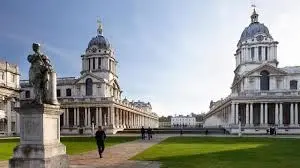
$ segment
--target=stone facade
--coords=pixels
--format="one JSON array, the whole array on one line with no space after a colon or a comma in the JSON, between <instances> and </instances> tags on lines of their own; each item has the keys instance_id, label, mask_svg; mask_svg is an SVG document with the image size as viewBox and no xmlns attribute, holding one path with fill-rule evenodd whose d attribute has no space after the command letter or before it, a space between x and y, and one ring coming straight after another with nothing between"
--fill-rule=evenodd
<instances>
[{"instance_id":1,"label":"stone facade","mask_svg":"<svg viewBox=\"0 0 300 168\"><path fill-rule=\"evenodd\" d=\"M17 65L6 63L8 62L0 61L0 135L7 135L18 134L20 129L19 124L19 116L16 112L14 108L18 106L19 104L19 95L20 89L19 78L20 74L19 73L19 69Z\"/></svg>"},{"instance_id":2,"label":"stone facade","mask_svg":"<svg viewBox=\"0 0 300 168\"><path fill-rule=\"evenodd\" d=\"M268 28L263 24L258 22L258 15L255 10L251 16L251 22L249 26L245 28L238 43L235 56L236 60L236 69L234 70L235 76L231 88L232 92L228 97L215 102L211 101L209 113L206 113L204 127L224 127L233 133L237 133L239 122L242 126L242 130L246 133L266 133L266 129L272 126L277 128L277 133L288 134L293 134L300 133L299 121L300 119L298 108L300 104L300 66L279 68L277 58L277 46L278 42L273 39L269 32Z\"/></svg>"},{"instance_id":3,"label":"stone facade","mask_svg":"<svg viewBox=\"0 0 300 168\"><path fill-rule=\"evenodd\" d=\"M81 57L82 63L81 76L77 78L75 77L69 77L57 78L57 96L63 110L63 113L60 118L61 128L61 134L88 134L92 133L92 126L103 126L114 133L125 128L137 128L143 126L158 127L158 116L152 112L152 108L150 103L146 103L139 101L135 102L133 101L129 102L126 98L121 100L122 91L118 82L117 69L117 61L115 57L114 51L109 42L102 34L102 25L99 27L97 36L91 39L85 52ZM21 101L31 101L34 97L33 89L26 80L21 81L21 86L24 91L21 94Z\"/></svg>"},{"instance_id":4,"label":"stone facade","mask_svg":"<svg viewBox=\"0 0 300 168\"><path fill-rule=\"evenodd\" d=\"M196 119L195 117L187 116L174 116L176 117L172 117L171 120L171 127L195 127L196 125Z\"/></svg>"}]
</instances>

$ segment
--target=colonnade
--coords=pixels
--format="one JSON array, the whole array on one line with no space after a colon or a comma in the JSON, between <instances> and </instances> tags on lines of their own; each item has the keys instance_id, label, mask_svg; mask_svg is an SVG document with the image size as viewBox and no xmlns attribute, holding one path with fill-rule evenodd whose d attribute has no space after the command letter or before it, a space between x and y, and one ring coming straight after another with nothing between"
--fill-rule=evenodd
<instances>
[{"instance_id":1,"label":"colonnade","mask_svg":"<svg viewBox=\"0 0 300 168\"><path fill-rule=\"evenodd\" d=\"M83 127L90 128L94 123L94 126L104 126L115 128L139 128L143 126L146 127L158 127L158 118L156 118L150 114L145 114L138 112L131 111L124 109L111 106L106 107L82 107L68 108L64 108L64 112L61 116L61 126L66 128L79 127Z\"/></svg>"},{"instance_id":2,"label":"colonnade","mask_svg":"<svg viewBox=\"0 0 300 168\"><path fill-rule=\"evenodd\" d=\"M231 108L230 123L234 125L238 125L240 121L243 125L249 126L258 125L262 126L273 125L277 125L281 126L285 125L292 126L299 126L299 112L298 108L299 104L298 102L289 102L285 103L279 102L280 103L275 102L275 103L266 102L256 103L248 102L244 103L232 102L231 104Z\"/></svg>"}]
</instances>

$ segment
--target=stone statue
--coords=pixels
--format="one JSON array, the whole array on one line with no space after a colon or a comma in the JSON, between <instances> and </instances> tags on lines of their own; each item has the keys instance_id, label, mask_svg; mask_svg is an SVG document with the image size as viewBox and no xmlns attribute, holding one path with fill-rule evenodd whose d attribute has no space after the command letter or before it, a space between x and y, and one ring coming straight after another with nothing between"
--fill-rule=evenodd
<instances>
[{"instance_id":1,"label":"stone statue","mask_svg":"<svg viewBox=\"0 0 300 168\"><path fill-rule=\"evenodd\" d=\"M34 54L28 56L28 60L31 64L31 66L29 72L29 82L33 87L35 95L35 99L34 99L33 103L38 104L58 104L56 94L56 75L48 57L40 52L40 44L36 43L32 43L32 48L34 52Z\"/></svg>"}]
</instances>

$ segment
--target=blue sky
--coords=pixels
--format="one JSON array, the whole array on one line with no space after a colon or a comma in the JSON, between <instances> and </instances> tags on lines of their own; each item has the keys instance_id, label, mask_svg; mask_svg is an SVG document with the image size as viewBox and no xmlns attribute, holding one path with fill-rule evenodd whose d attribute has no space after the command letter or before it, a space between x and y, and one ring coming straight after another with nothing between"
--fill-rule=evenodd
<instances>
[{"instance_id":1,"label":"blue sky","mask_svg":"<svg viewBox=\"0 0 300 168\"><path fill-rule=\"evenodd\" d=\"M23 1L7 1L2 0L0 4L0 58L19 65L21 71L22 79L26 79L28 75L29 64L26 59L27 55L31 53L31 42L38 42L42 44L42 51L51 58L59 77L74 76L78 77L81 69L81 61L80 56L85 50L90 39L96 35L97 24L96 20L100 17L104 25L104 34L113 46L119 63L118 68L119 79L123 94L129 99L148 101L152 102L153 110L161 115L185 114L207 112L210 100L217 100L228 95L230 91L230 86L233 79L235 64L233 55L236 49L236 45L243 30L250 23L251 1L247 0L209 0L205 1L195 0L128 0L124 1L118 0L95 0L83 1L79 0ZM275 40L279 41L278 52L279 66L291 66L300 64L300 58L298 54L298 46L300 25L299 21L300 13L300 2L296 0L288 0L283 3L279 0L256 0L257 11L260 15L258 20L264 23L269 29L271 34Z\"/></svg>"}]
</instances>

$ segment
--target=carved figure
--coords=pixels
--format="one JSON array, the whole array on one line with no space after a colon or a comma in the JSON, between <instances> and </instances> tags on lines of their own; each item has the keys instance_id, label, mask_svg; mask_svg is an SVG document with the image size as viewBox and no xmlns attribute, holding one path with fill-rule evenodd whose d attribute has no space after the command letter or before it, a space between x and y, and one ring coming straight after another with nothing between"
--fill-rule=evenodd
<instances>
[{"instance_id":1,"label":"carved figure","mask_svg":"<svg viewBox=\"0 0 300 168\"><path fill-rule=\"evenodd\" d=\"M29 72L29 82L33 87L35 95L35 98L33 103L37 104L41 104L45 103L50 104L57 104L56 91L56 75L55 73L48 57L40 52L40 44L36 43L32 43L32 48L34 52L34 54L28 56L28 60L31 64Z\"/></svg>"}]
</instances>

